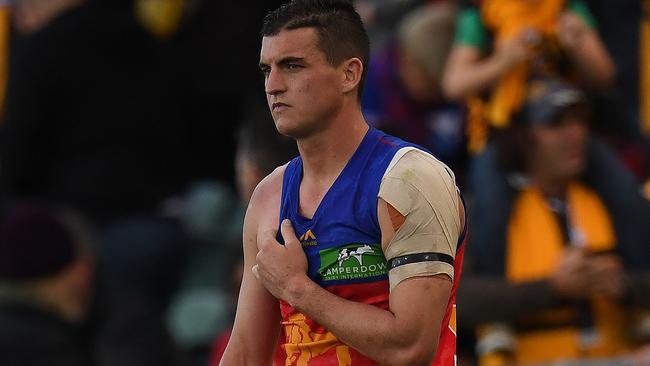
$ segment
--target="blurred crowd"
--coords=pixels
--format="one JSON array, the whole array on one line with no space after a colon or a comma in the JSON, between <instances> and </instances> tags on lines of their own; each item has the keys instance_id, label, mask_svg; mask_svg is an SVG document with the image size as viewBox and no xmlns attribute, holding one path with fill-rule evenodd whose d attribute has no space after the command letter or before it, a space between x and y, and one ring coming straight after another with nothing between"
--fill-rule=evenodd
<instances>
[{"instance_id":1,"label":"blurred crowd","mask_svg":"<svg viewBox=\"0 0 650 366\"><path fill-rule=\"evenodd\" d=\"M261 22L265 14L285 1L133 0L0 0L0 365L7 366L196 366L217 364L229 336L241 278L241 229L246 205L259 180L298 154L294 141L278 134L268 111L258 68ZM356 5L370 34L372 55L362 99L363 114L371 125L425 147L454 170L468 204L470 234L458 297L459 365L650 365L650 0L356 0Z\"/></svg>"}]
</instances>

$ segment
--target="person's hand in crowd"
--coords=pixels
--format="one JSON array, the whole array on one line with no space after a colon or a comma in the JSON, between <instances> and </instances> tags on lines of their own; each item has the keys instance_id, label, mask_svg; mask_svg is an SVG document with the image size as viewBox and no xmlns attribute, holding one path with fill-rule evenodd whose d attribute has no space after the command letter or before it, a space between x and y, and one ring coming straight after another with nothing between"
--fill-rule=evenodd
<instances>
[{"instance_id":1,"label":"person's hand in crowd","mask_svg":"<svg viewBox=\"0 0 650 366\"><path fill-rule=\"evenodd\" d=\"M517 64L531 59L533 55L533 48L536 43L539 42L540 36L538 32L531 28L527 28L521 32L514 38L498 42L496 46L496 51L495 56L502 61L507 68L510 68Z\"/></svg>"},{"instance_id":2,"label":"person's hand in crowd","mask_svg":"<svg viewBox=\"0 0 650 366\"><path fill-rule=\"evenodd\" d=\"M558 262L555 270L550 279L551 286L557 295L563 298L572 299L583 299L588 297L591 293L590 289L592 286L593 279L589 270L589 258L586 252L581 248L567 248Z\"/></svg>"},{"instance_id":3,"label":"person's hand in crowd","mask_svg":"<svg viewBox=\"0 0 650 366\"><path fill-rule=\"evenodd\" d=\"M610 88L614 85L616 73L616 68L612 59L597 32L588 25L585 20L576 14L569 11L564 11L557 20L557 34L559 46L564 50L583 87L602 90L606 90Z\"/></svg>"},{"instance_id":4,"label":"person's hand in crowd","mask_svg":"<svg viewBox=\"0 0 650 366\"><path fill-rule=\"evenodd\" d=\"M621 261L616 255L610 254L591 254L588 265L590 274L593 278L591 290L593 296L600 296L614 299L618 299L623 296L625 291L623 267Z\"/></svg>"},{"instance_id":5,"label":"person's hand in crowd","mask_svg":"<svg viewBox=\"0 0 650 366\"><path fill-rule=\"evenodd\" d=\"M650 344L646 344L635 350L633 352L629 358L632 365L639 366L646 365L650 364Z\"/></svg>"},{"instance_id":6,"label":"person's hand in crowd","mask_svg":"<svg viewBox=\"0 0 650 366\"><path fill-rule=\"evenodd\" d=\"M579 48L585 35L588 33L589 29L587 25L579 16L569 11L564 11L560 16L558 20L557 31L558 39L561 46L565 51L570 52Z\"/></svg>"},{"instance_id":7,"label":"person's hand in crowd","mask_svg":"<svg viewBox=\"0 0 650 366\"><path fill-rule=\"evenodd\" d=\"M568 248L560 259L555 271L550 279L552 287L559 296L568 299L583 299L598 296L613 298L620 298L624 293L624 274L622 264L617 256L609 254L592 254L582 248Z\"/></svg>"}]
</instances>

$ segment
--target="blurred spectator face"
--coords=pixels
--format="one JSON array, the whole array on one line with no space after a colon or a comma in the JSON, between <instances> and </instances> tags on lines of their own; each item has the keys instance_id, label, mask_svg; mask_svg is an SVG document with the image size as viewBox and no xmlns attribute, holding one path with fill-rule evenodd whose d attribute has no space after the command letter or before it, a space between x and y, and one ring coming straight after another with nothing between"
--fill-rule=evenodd
<instances>
[{"instance_id":1,"label":"blurred spectator face","mask_svg":"<svg viewBox=\"0 0 650 366\"><path fill-rule=\"evenodd\" d=\"M240 201L245 207L249 202L254 190L261 180L279 166L283 165L298 155L296 143L293 139L279 134L264 103L260 99L259 104L255 102L250 104L247 108L248 112L238 133L238 145L235 158L236 180Z\"/></svg>"},{"instance_id":2,"label":"blurred spectator face","mask_svg":"<svg viewBox=\"0 0 650 366\"><path fill-rule=\"evenodd\" d=\"M571 179L581 174L585 166L587 141L589 133L586 118L573 110L567 110L561 114L557 120L531 127L531 134L533 142L532 165L533 169L544 169L550 176L561 179Z\"/></svg>"},{"instance_id":3,"label":"blurred spectator face","mask_svg":"<svg viewBox=\"0 0 650 366\"><path fill-rule=\"evenodd\" d=\"M400 54L398 68L398 72L401 80L409 95L416 101L430 101L438 97L438 92L437 83L432 79L424 68L404 49Z\"/></svg>"},{"instance_id":4,"label":"blurred spectator face","mask_svg":"<svg viewBox=\"0 0 650 366\"><path fill-rule=\"evenodd\" d=\"M398 54L398 74L408 94L416 101L429 102L437 99L440 95L440 84L449 52L452 46L455 29L455 22L456 12L455 8L445 3L433 5L424 5L413 10L402 19L397 31L397 40L399 45Z\"/></svg>"},{"instance_id":5,"label":"blurred spectator face","mask_svg":"<svg viewBox=\"0 0 650 366\"><path fill-rule=\"evenodd\" d=\"M237 186L241 202L247 205L257 184L263 179L262 173L258 167L243 149L238 149L237 153L235 166L236 170L236 174Z\"/></svg>"}]
</instances>

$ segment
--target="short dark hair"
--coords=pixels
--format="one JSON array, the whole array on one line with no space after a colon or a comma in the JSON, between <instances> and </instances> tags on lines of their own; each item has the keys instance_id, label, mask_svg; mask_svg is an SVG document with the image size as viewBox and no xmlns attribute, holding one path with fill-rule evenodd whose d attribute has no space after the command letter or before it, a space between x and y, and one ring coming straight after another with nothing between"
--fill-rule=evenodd
<instances>
[{"instance_id":1,"label":"short dark hair","mask_svg":"<svg viewBox=\"0 0 650 366\"><path fill-rule=\"evenodd\" d=\"M325 55L329 64L336 66L340 65L344 60L354 57L359 58L363 65L363 69L358 91L358 97L361 97L368 67L370 50L369 39L361 18L350 1L340 0L292 0L279 8L267 14L262 27L262 36L274 36L284 30L291 30L301 28L315 28L318 35L318 46Z\"/></svg>"}]
</instances>

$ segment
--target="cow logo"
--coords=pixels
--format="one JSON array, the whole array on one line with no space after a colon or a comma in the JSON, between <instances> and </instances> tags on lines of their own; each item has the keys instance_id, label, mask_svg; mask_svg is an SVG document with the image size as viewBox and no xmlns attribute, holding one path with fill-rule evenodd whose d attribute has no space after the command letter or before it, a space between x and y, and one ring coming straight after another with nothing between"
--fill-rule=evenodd
<instances>
[{"instance_id":1,"label":"cow logo","mask_svg":"<svg viewBox=\"0 0 650 366\"><path fill-rule=\"evenodd\" d=\"M319 271L324 281L360 279L386 275L388 273L386 260L379 244L348 244L348 245L325 249L320 251L321 266Z\"/></svg>"},{"instance_id":2,"label":"cow logo","mask_svg":"<svg viewBox=\"0 0 650 366\"><path fill-rule=\"evenodd\" d=\"M338 263L340 267L344 261L354 258L359 262L359 265L363 265L363 255L367 253L374 253L373 249L368 245L363 246L353 250L349 248L345 248L340 251L337 258Z\"/></svg>"}]
</instances>

